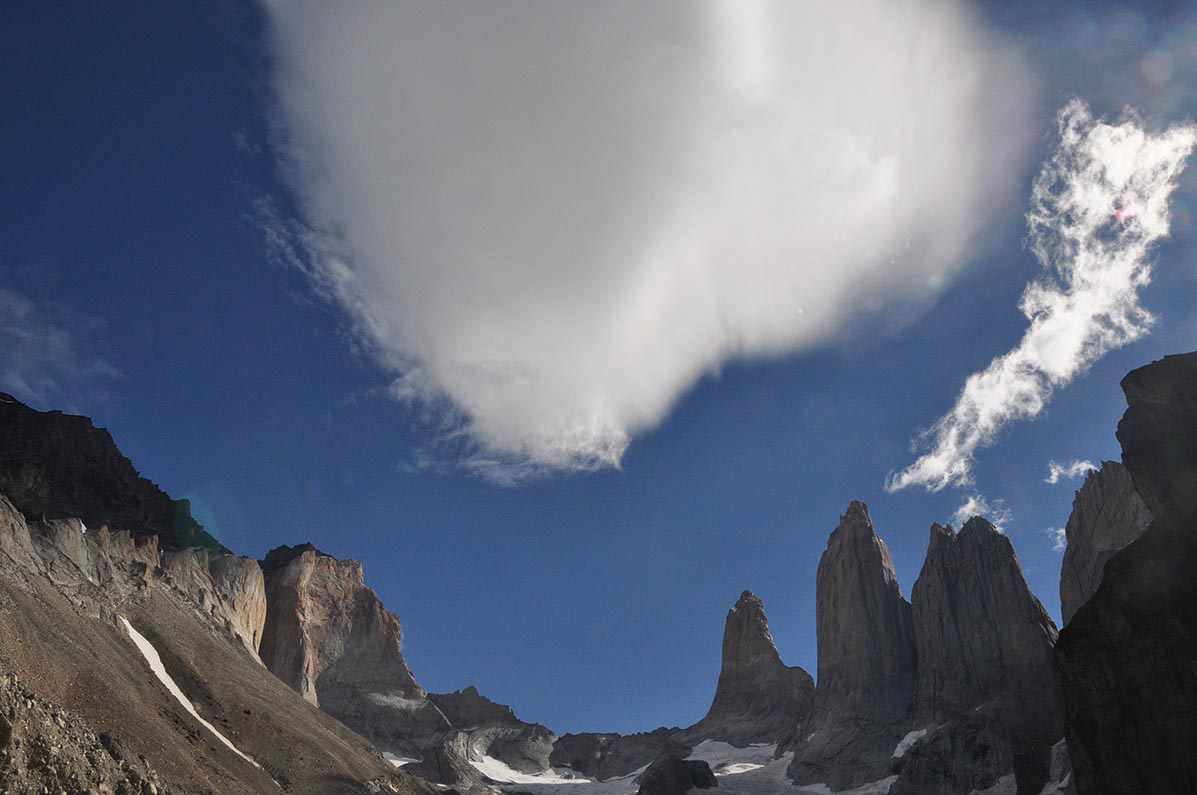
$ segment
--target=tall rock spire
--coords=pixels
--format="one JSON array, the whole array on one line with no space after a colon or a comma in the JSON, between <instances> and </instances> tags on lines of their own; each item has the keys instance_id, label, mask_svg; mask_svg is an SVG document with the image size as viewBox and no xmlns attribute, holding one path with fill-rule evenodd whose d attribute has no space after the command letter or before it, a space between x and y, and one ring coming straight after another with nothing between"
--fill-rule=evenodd
<instances>
[{"instance_id":1,"label":"tall rock spire","mask_svg":"<svg viewBox=\"0 0 1197 795\"><path fill-rule=\"evenodd\" d=\"M798 784L823 783L838 791L883 778L888 773L894 748L909 728L913 708L916 676L916 655L910 604L903 598L888 549L875 532L866 505L854 500L830 537L818 567L816 591L818 679L811 716L801 730L790 774Z\"/></svg>"},{"instance_id":2,"label":"tall rock spire","mask_svg":"<svg viewBox=\"0 0 1197 795\"><path fill-rule=\"evenodd\" d=\"M706 716L687 732L692 741L711 738L742 746L757 742L774 743L789 735L810 711L814 688L814 681L803 668L786 666L781 659L769 628L762 600L747 589L728 613L723 637L721 670L712 704Z\"/></svg>"}]
</instances>

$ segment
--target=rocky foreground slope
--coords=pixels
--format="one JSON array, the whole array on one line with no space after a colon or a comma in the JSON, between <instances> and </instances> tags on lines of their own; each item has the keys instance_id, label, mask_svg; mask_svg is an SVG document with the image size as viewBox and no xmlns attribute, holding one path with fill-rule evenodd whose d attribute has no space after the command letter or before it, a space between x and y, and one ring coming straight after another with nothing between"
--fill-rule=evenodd
<instances>
[{"instance_id":1,"label":"rocky foreground slope","mask_svg":"<svg viewBox=\"0 0 1197 795\"><path fill-rule=\"evenodd\" d=\"M1166 795L1197 792L1197 603L1197 417L1197 355L1170 356L1132 372L1121 383L1129 405L1117 429L1125 466L1153 519L1140 536L1109 557L1099 586L1061 633L1057 650L1066 698L1066 730L1079 793L1151 792Z\"/></svg>"}]
</instances>

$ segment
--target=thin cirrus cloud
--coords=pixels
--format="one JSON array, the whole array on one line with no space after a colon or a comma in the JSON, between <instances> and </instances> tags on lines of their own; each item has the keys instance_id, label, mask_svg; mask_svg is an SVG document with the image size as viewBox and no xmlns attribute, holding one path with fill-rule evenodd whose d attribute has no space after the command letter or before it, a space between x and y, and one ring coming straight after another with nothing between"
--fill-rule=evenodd
<instances>
[{"instance_id":1,"label":"thin cirrus cloud","mask_svg":"<svg viewBox=\"0 0 1197 795\"><path fill-rule=\"evenodd\" d=\"M1025 116L1031 88L1009 43L991 40L961 4L928 0L790 3L779 0L580 3L296 3L268 1L276 98L275 146L300 208L303 230L283 242L322 294L347 313L358 343L393 379L392 396L418 405L442 435L464 442L462 466L510 483L543 472L617 467L632 437L661 423L685 390L732 359L780 355L828 342L860 319L863 296L915 308L960 264L985 221L1011 194L1027 148Z\"/></svg>"},{"instance_id":2,"label":"thin cirrus cloud","mask_svg":"<svg viewBox=\"0 0 1197 795\"><path fill-rule=\"evenodd\" d=\"M103 384L118 374L112 365L87 350L86 340L94 330L97 321L70 313L58 306L36 301L23 293L0 287L0 388L25 402L38 405L59 401L69 404L79 391L86 388L93 393Z\"/></svg>"},{"instance_id":3,"label":"thin cirrus cloud","mask_svg":"<svg viewBox=\"0 0 1197 795\"><path fill-rule=\"evenodd\" d=\"M1063 464L1053 460L1049 462L1049 473L1044 482L1053 485L1059 483L1061 479L1074 480L1097 468L1095 464L1087 460L1075 460Z\"/></svg>"},{"instance_id":4,"label":"thin cirrus cloud","mask_svg":"<svg viewBox=\"0 0 1197 795\"><path fill-rule=\"evenodd\" d=\"M999 499L990 500L980 494L974 494L967 497L963 503L957 508L952 517L952 524L957 527L963 526L967 521L975 516L985 517L994 527L999 532L1004 533L1006 526L1013 520L1013 514L1006 506L1003 500Z\"/></svg>"},{"instance_id":5,"label":"thin cirrus cloud","mask_svg":"<svg viewBox=\"0 0 1197 795\"><path fill-rule=\"evenodd\" d=\"M1146 334L1154 318L1139 303L1139 290L1151 281L1148 251L1169 232L1169 200L1197 135L1197 129L1189 123L1150 133L1132 113L1115 125L1094 119L1084 103L1073 99L1058 114L1060 144L1032 184L1032 206L1028 215L1029 245L1048 273L1027 286L1019 307L1031 323L1017 347L993 360L986 369L969 377L953 408L921 436L931 447L911 465L887 478L886 489L892 492L919 484L932 492L969 483L976 450L993 444L1000 431L1013 421L1035 417L1044 409L1054 390L1069 383L1104 354Z\"/></svg>"}]
</instances>

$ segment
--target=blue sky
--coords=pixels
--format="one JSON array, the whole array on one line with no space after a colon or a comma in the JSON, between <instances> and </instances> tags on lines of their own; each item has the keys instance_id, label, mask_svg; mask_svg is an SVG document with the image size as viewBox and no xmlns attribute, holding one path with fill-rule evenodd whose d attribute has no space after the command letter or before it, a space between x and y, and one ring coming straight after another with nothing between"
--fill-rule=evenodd
<instances>
[{"instance_id":1,"label":"blue sky","mask_svg":"<svg viewBox=\"0 0 1197 795\"><path fill-rule=\"evenodd\" d=\"M1049 461L1118 458L1114 428L1124 406L1117 382L1128 370L1162 355L1197 348L1196 178L1186 170L1173 197L1172 239L1154 249L1155 278L1140 300L1157 318L1150 335L1107 354L1056 394L1036 420L1012 423L974 460L974 487L885 492L886 476L911 464L910 439L949 410L967 377L1016 345L1027 327L1018 296L1042 268L1024 244L1031 181L1054 146L1055 113L1074 95L1105 116L1130 102L1153 130L1197 115L1197 21L1185 7L1015 3L979 9L981 30L1009 37L1028 76L1025 119L1007 133L1026 147L1008 156L1010 189L977 220L980 228L937 285L895 309L861 299L840 315L837 333L782 350L721 361L632 437L618 467L574 474L546 469L515 486L499 485L468 470L469 457L439 444L430 406L392 400L386 391L397 375L347 313L266 243L265 201L275 221L311 223L309 183L279 163L304 154L287 148L287 112L278 99L280 54L261 9L241 4L124 4L109 8L27 2L9 10L3 30L0 223L0 385L35 406L83 412L108 429L141 471L176 496L190 498L199 519L230 548L258 557L277 544L310 541L334 555L362 559L368 581L403 622L407 657L423 686L438 692L471 685L558 731L642 730L697 721L713 695L724 615L744 587L762 595L783 659L815 671L814 574L827 536L851 498L867 501L908 595L922 561L930 523L947 521L971 493L1004 501L1011 536L1033 590L1057 617L1059 557L1044 529L1064 524L1077 481L1045 484ZM960 222L949 215L916 220L920 236L952 235Z\"/></svg>"}]
</instances>

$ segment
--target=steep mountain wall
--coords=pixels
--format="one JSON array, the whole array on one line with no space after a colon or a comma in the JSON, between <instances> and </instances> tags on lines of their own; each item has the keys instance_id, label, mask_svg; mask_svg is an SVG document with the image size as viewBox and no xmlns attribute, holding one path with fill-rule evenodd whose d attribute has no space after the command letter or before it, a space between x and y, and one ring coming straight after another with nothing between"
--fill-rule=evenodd
<instances>
[{"instance_id":1,"label":"steep mountain wall","mask_svg":"<svg viewBox=\"0 0 1197 795\"><path fill-rule=\"evenodd\" d=\"M1100 585L1060 634L1057 651L1066 699L1065 729L1080 795L1149 791L1161 795L1197 792L1197 647L1197 471L1197 353L1164 358L1130 373L1121 383L1129 405L1116 432L1123 449L1123 461L1153 519L1140 536L1108 558Z\"/></svg>"},{"instance_id":2,"label":"steep mountain wall","mask_svg":"<svg viewBox=\"0 0 1197 795\"><path fill-rule=\"evenodd\" d=\"M917 673L915 642L910 604L902 596L888 549L875 532L866 505L853 501L830 537L819 564L816 587L816 615L818 654L818 679L811 715L802 727L789 773L798 784L824 783L834 790L846 789L883 778L889 771L893 749L911 726Z\"/></svg>"},{"instance_id":3,"label":"steep mountain wall","mask_svg":"<svg viewBox=\"0 0 1197 795\"><path fill-rule=\"evenodd\" d=\"M401 652L402 637L399 619L386 610L372 589L365 585L361 563L353 560L338 560L307 545L297 547L281 547L270 552L262 563L266 586L267 615L260 648L261 659L268 669L306 699L372 741L383 751L417 758L453 728L416 681Z\"/></svg>"},{"instance_id":4,"label":"steep mountain wall","mask_svg":"<svg viewBox=\"0 0 1197 795\"><path fill-rule=\"evenodd\" d=\"M902 756L899 779L891 790L892 795L941 795L987 789L1013 771L1019 792L1039 794L1049 778L1052 747L1062 736L1062 694L1052 648L1058 633L1048 613L1027 587L1012 543L986 520L974 516L957 534L949 527L933 525L926 559L912 591L912 612L918 660L918 679L913 726L924 733Z\"/></svg>"},{"instance_id":5,"label":"steep mountain wall","mask_svg":"<svg viewBox=\"0 0 1197 795\"><path fill-rule=\"evenodd\" d=\"M1067 544L1063 559L1060 582L1061 615L1065 626L1079 608L1093 596L1101 581L1106 561L1116 552L1141 535L1151 520L1151 515L1135 488L1131 474L1118 462L1104 461L1099 470L1090 472L1074 499L1072 511L1065 528Z\"/></svg>"}]
</instances>

